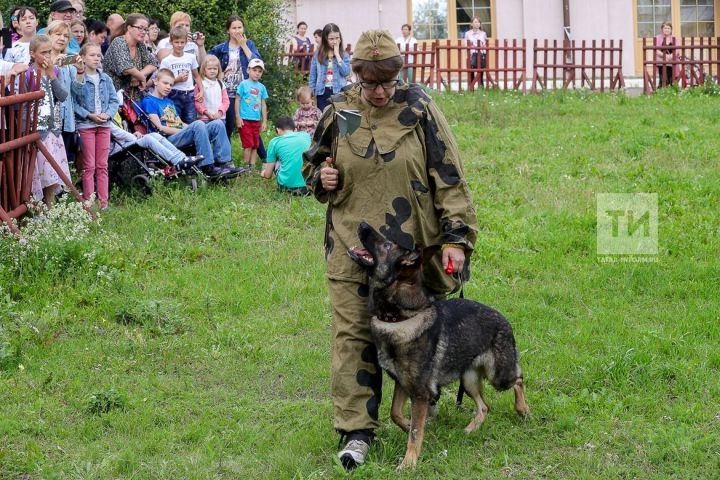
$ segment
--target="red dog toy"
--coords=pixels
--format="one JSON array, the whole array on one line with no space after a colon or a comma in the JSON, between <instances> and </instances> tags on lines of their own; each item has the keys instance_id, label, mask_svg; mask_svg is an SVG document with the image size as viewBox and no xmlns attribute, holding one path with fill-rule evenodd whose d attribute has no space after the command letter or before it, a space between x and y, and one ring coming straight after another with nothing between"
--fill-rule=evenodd
<instances>
[{"instance_id":1,"label":"red dog toy","mask_svg":"<svg viewBox=\"0 0 720 480\"><path fill-rule=\"evenodd\" d=\"M456 272L455 271L454 265L451 259L448 259L448 261L447 265L445 269L445 273L449 275L451 275Z\"/></svg>"}]
</instances>

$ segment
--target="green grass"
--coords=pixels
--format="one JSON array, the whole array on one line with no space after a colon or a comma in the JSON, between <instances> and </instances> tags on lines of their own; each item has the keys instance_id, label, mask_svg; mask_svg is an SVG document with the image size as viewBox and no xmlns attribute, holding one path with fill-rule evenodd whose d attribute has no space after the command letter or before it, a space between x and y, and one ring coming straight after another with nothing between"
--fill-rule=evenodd
<instances>
[{"instance_id":1,"label":"green grass","mask_svg":"<svg viewBox=\"0 0 720 480\"><path fill-rule=\"evenodd\" d=\"M472 416L471 400L456 409L451 386L441 397L440 416L428 426L422 459L416 471L400 478L716 478L720 469L720 284L718 203L720 199L720 130L716 98L666 93L650 98L557 93L548 96L488 95L447 95L437 98L457 138L477 210L480 232L466 295L500 309L513 323L522 358L532 416L524 422L513 413L511 393L488 393L491 412L482 428L469 436L461 432ZM332 428L329 388L330 311L325 288L322 257L323 207L311 199L287 198L257 176L195 193L169 185L142 202L113 191L114 206L87 240L56 244L14 266L4 241L0 286L0 479L131 479L342 478L346 476L333 460L338 440ZM657 192L659 201L659 255L652 263L602 263L596 255L596 193ZM404 451L405 435L388 421L390 383L386 379L381 431L368 464L351 475L355 478L391 478Z\"/></svg>"}]
</instances>

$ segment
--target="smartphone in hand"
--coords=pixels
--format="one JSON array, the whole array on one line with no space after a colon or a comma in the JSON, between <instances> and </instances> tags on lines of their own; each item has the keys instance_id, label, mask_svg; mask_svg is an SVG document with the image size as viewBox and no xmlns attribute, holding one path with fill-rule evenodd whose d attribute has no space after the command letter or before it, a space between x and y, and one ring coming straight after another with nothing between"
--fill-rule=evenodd
<instances>
[{"instance_id":1,"label":"smartphone in hand","mask_svg":"<svg viewBox=\"0 0 720 480\"><path fill-rule=\"evenodd\" d=\"M76 60L77 56L78 55L68 55L63 59L62 64L62 66L65 66L74 64Z\"/></svg>"}]
</instances>

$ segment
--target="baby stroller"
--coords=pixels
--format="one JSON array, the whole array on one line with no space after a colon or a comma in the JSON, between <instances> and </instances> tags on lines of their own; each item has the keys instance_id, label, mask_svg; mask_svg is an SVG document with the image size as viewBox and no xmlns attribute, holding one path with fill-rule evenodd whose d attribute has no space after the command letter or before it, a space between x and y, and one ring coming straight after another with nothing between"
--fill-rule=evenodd
<instances>
[{"instance_id":1,"label":"baby stroller","mask_svg":"<svg viewBox=\"0 0 720 480\"><path fill-rule=\"evenodd\" d=\"M167 181L186 180L194 192L199 186L208 182L206 177L195 165L185 169L178 169L170 161L149 148L131 132L139 132L146 136L147 130L132 107L131 100L119 92L121 103L119 114L122 121L122 125L113 120L111 135L111 151L108 168L111 182L134 190L144 195L152 194L152 185L159 180Z\"/></svg>"}]
</instances>

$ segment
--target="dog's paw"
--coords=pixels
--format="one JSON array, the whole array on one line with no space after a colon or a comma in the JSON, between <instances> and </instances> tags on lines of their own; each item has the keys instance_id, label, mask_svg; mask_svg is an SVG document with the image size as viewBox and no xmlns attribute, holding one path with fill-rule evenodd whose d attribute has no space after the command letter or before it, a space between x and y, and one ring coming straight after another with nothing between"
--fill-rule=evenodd
<instances>
[{"instance_id":1,"label":"dog's paw","mask_svg":"<svg viewBox=\"0 0 720 480\"><path fill-rule=\"evenodd\" d=\"M407 453L400 465L395 469L398 473L404 470L415 469L417 462L417 456Z\"/></svg>"}]
</instances>

